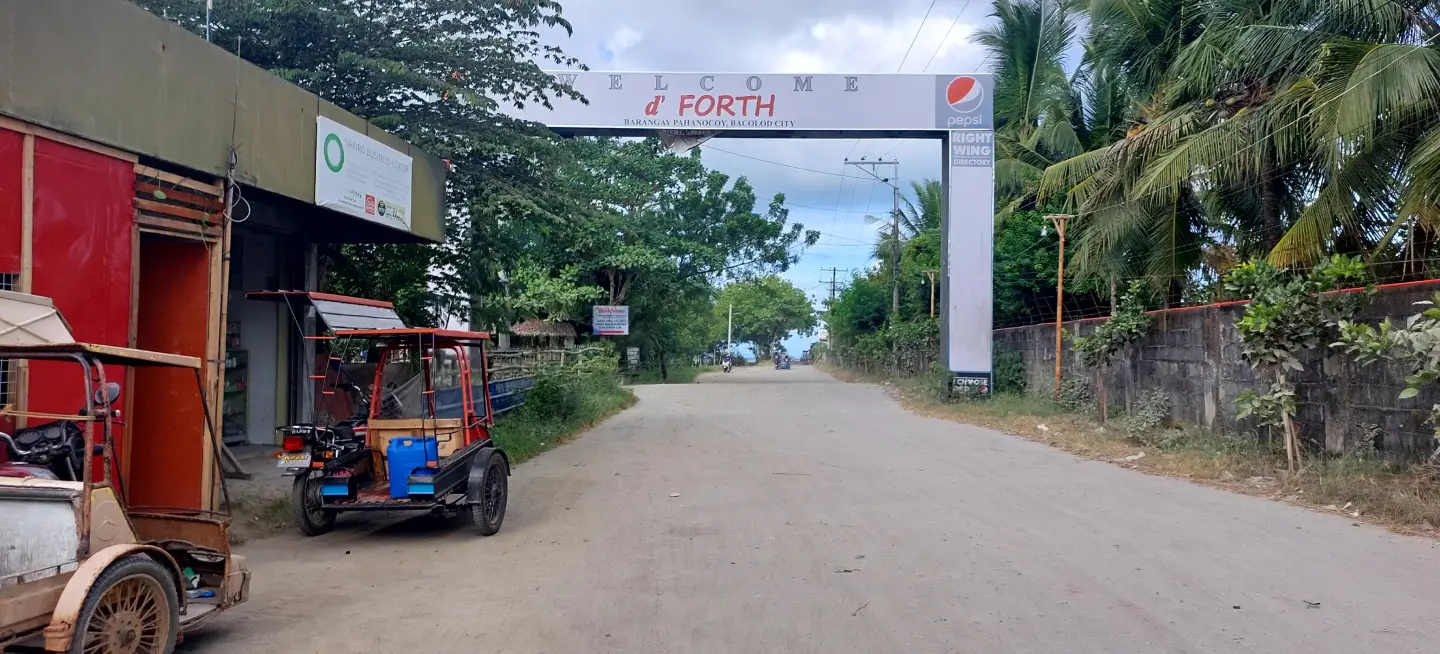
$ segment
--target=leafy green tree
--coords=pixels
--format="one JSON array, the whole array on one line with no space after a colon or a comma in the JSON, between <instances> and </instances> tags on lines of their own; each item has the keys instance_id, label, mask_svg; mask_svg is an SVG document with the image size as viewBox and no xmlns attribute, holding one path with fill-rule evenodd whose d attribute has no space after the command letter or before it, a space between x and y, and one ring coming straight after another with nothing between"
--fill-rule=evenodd
<instances>
[{"instance_id":1,"label":"leafy green tree","mask_svg":"<svg viewBox=\"0 0 1440 654\"><path fill-rule=\"evenodd\" d=\"M736 281L726 285L719 292L715 302L715 321L717 328L723 331L733 306L733 330L737 341L752 343L759 358L768 358L774 346L793 331L808 335L817 326L817 318L813 306L803 290L774 274L757 278Z\"/></svg>"},{"instance_id":2,"label":"leafy green tree","mask_svg":"<svg viewBox=\"0 0 1440 654\"><path fill-rule=\"evenodd\" d=\"M541 64L572 68L580 63L546 41L542 30L571 30L555 0L379 0L368 2L345 0L215 0L211 28L213 42L448 161L448 238L444 246L341 247L330 250L335 285L372 294L404 286L410 295L432 295L422 304L489 323L502 316L502 304L479 301L482 296L503 296L500 271L539 235L569 227L574 200L552 176L566 154L548 130L509 118L499 111L503 105L545 104L560 96L579 97L541 69ZM189 0L137 0L140 5L198 34L205 30L206 3Z\"/></svg>"},{"instance_id":3,"label":"leafy green tree","mask_svg":"<svg viewBox=\"0 0 1440 654\"><path fill-rule=\"evenodd\" d=\"M1301 273L1279 270L1262 261L1255 261L1239 266L1226 277L1227 288L1243 297L1252 298L1235 325L1241 341L1241 355L1269 384L1263 393L1247 389L1236 397L1237 418L1255 416L1264 424L1283 427L1287 459L1292 472L1298 465L1302 453L1292 418L1296 412L1295 387L1286 374L1305 369L1297 355L1329 342L1327 338L1340 321L1350 319L1370 294L1327 292L1353 286L1367 277L1361 261L1341 255L1324 261L1311 272Z\"/></svg>"},{"instance_id":4,"label":"leafy green tree","mask_svg":"<svg viewBox=\"0 0 1440 654\"><path fill-rule=\"evenodd\" d=\"M1146 290L1142 282L1132 281L1126 293L1120 300L1108 318L1098 326L1090 336L1076 338L1072 346L1083 364L1096 371L1100 423L1106 422L1108 415L1108 399L1105 382L1105 375L1116 352L1142 337L1148 329L1150 318L1146 313Z\"/></svg>"},{"instance_id":5,"label":"leafy green tree","mask_svg":"<svg viewBox=\"0 0 1440 654\"><path fill-rule=\"evenodd\" d=\"M1435 293L1431 300L1415 303L1423 308L1421 312L1410 316L1401 327L1397 327L1388 319L1381 322L1378 327L1346 320L1339 321L1339 340L1331 346L1344 350L1366 365L1382 361L1399 363L1406 366L1411 372L1406 378L1406 388L1399 393L1398 399L1415 398L1426 387L1440 381L1440 293ZM1429 422L1433 428L1436 442L1431 446L1440 446L1440 404L1431 406ZM1432 466L1440 462L1440 447L1432 450L1429 462Z\"/></svg>"}]
</instances>

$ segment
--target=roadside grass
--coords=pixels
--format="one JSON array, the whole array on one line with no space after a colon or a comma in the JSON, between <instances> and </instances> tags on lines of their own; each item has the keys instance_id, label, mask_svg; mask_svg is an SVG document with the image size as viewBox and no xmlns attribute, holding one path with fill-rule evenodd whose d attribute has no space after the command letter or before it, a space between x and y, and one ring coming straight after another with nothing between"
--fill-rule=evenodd
<instances>
[{"instance_id":1,"label":"roadside grass","mask_svg":"<svg viewBox=\"0 0 1440 654\"><path fill-rule=\"evenodd\" d=\"M1284 501L1351 518L1381 524L1399 532L1440 538L1440 477L1422 466L1399 467L1376 455L1308 456L1300 472L1289 474L1282 449L1251 434L1224 433L1193 426L1168 425L1133 438L1127 434L1125 415L1113 415L1103 427L1093 415L1066 411L1047 396L1031 394L1000 394L990 399L948 401L941 396L938 378L888 378L825 366L825 370L843 381L882 384L908 409L927 416L978 425L1047 444L1081 456L1153 474L1182 478L1240 493Z\"/></svg>"},{"instance_id":2,"label":"roadside grass","mask_svg":"<svg viewBox=\"0 0 1440 654\"><path fill-rule=\"evenodd\" d=\"M658 384L662 383L673 384L684 384L693 383L698 376L707 372L714 372L719 370L719 366L676 366L668 369L668 379L662 382L658 369L647 369L631 378L631 384Z\"/></svg>"},{"instance_id":3,"label":"roadside grass","mask_svg":"<svg viewBox=\"0 0 1440 654\"><path fill-rule=\"evenodd\" d=\"M566 417L554 413L522 407L513 415L501 417L494 426L492 436L496 442L510 457L512 463L517 464L573 439L579 434L609 417L633 405L637 399L632 392L617 385L592 388L580 395L573 411Z\"/></svg>"}]
</instances>

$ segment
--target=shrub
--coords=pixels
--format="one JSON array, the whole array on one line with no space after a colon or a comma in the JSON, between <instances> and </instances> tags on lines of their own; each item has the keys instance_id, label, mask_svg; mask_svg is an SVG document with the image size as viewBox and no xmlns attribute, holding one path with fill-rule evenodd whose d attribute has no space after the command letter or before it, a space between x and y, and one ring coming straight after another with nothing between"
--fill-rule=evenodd
<instances>
[{"instance_id":1,"label":"shrub","mask_svg":"<svg viewBox=\"0 0 1440 654\"><path fill-rule=\"evenodd\" d=\"M1127 436L1148 445L1158 445L1162 439L1158 431L1170 421L1170 397L1162 390L1153 390L1142 395L1135 409L1127 416L1126 423Z\"/></svg>"},{"instance_id":2,"label":"shrub","mask_svg":"<svg viewBox=\"0 0 1440 654\"><path fill-rule=\"evenodd\" d=\"M1089 410L1092 406L1093 397L1086 379L1068 378L1062 381L1058 394L1057 403L1067 411L1076 411Z\"/></svg>"},{"instance_id":3,"label":"shrub","mask_svg":"<svg viewBox=\"0 0 1440 654\"><path fill-rule=\"evenodd\" d=\"M992 362L994 379L992 392L997 393L1023 393L1027 387L1023 358L1020 353L1011 351L996 351Z\"/></svg>"},{"instance_id":4,"label":"shrub","mask_svg":"<svg viewBox=\"0 0 1440 654\"><path fill-rule=\"evenodd\" d=\"M536 370L535 383L528 394L525 404L518 411L534 416L562 421L572 419L580 409L586 395L618 388L618 369L615 357L603 356L588 357L568 365L552 364L543 366Z\"/></svg>"}]
</instances>

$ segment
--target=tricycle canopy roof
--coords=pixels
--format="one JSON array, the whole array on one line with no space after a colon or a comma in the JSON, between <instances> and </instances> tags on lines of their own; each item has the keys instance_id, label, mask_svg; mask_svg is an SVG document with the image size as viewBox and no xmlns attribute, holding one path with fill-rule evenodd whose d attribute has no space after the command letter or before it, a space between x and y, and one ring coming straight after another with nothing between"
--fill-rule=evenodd
<instances>
[{"instance_id":1,"label":"tricycle canopy roof","mask_svg":"<svg viewBox=\"0 0 1440 654\"><path fill-rule=\"evenodd\" d=\"M122 347L85 343L72 342L35 345L8 345L0 344L0 359L22 359L53 358L66 355L79 355L97 360L106 365L139 366L161 366L200 369L202 361L196 357L164 353Z\"/></svg>"},{"instance_id":2,"label":"tricycle canopy roof","mask_svg":"<svg viewBox=\"0 0 1440 654\"><path fill-rule=\"evenodd\" d=\"M8 291L0 291L0 346L28 346L75 342L68 324L54 306L50 298L34 295Z\"/></svg>"},{"instance_id":3,"label":"tricycle canopy roof","mask_svg":"<svg viewBox=\"0 0 1440 654\"><path fill-rule=\"evenodd\" d=\"M380 300L309 291L254 291L246 293L247 299L283 303L293 312L295 306L312 305L322 321L331 330L384 329L405 328L405 324L395 311L391 302Z\"/></svg>"},{"instance_id":4,"label":"tricycle canopy roof","mask_svg":"<svg viewBox=\"0 0 1440 654\"><path fill-rule=\"evenodd\" d=\"M383 329L339 330L334 333L337 338L363 338L383 342L387 345L400 347L425 344L426 341L471 346L481 345L491 337L488 333L459 330L428 328L406 328L404 329Z\"/></svg>"}]
</instances>

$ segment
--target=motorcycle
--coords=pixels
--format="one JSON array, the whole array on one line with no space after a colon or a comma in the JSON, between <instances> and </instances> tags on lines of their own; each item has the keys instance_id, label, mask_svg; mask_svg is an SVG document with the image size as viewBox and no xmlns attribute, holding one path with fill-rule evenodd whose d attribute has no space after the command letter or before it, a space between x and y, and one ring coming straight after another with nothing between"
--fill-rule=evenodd
<instances>
[{"instance_id":1,"label":"motorcycle","mask_svg":"<svg viewBox=\"0 0 1440 654\"><path fill-rule=\"evenodd\" d=\"M357 398L355 416L329 426L304 423L276 428L281 435L282 451L277 464L284 476L297 476L306 472L312 467L312 461L325 461L337 459L364 449L367 440L370 399L361 387L351 382L346 382L339 385ZM403 411L403 406L393 390L386 393L382 400L381 413L382 417L398 417Z\"/></svg>"},{"instance_id":2,"label":"motorcycle","mask_svg":"<svg viewBox=\"0 0 1440 654\"><path fill-rule=\"evenodd\" d=\"M723 373L727 373L731 372L732 368L732 362L727 360L723 362L722 367Z\"/></svg>"},{"instance_id":3,"label":"motorcycle","mask_svg":"<svg viewBox=\"0 0 1440 654\"><path fill-rule=\"evenodd\" d=\"M0 431L0 442L4 442L9 460L0 464L0 477L27 478L68 481L79 481L83 479L84 458L84 432L75 420L58 420L43 425L18 430L13 436ZM96 391L95 405L106 411L117 402L120 395L120 385L114 382L107 382L105 387ZM95 443L94 448L96 457L103 454L103 444ZM83 408L77 415L84 416Z\"/></svg>"}]
</instances>

